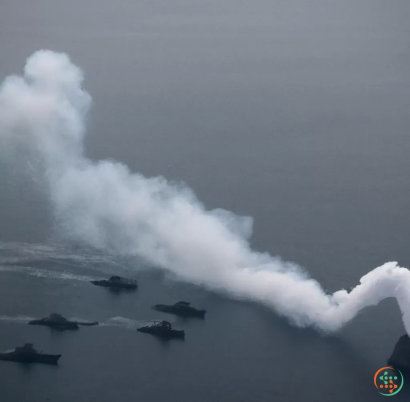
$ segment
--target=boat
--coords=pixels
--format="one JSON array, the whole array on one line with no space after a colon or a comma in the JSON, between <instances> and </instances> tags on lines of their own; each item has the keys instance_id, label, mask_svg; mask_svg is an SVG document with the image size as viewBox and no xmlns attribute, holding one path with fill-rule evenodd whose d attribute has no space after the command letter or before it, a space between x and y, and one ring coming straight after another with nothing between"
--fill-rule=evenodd
<instances>
[{"instance_id":1,"label":"boat","mask_svg":"<svg viewBox=\"0 0 410 402\"><path fill-rule=\"evenodd\" d=\"M33 344L27 343L20 347L16 347L13 351L0 352L0 360L5 361L9 361L25 363L32 363L53 364L57 364L62 354L57 355L47 354L41 353L34 349Z\"/></svg>"},{"instance_id":2,"label":"boat","mask_svg":"<svg viewBox=\"0 0 410 402\"><path fill-rule=\"evenodd\" d=\"M137 289L137 281L132 279L125 278L118 276L113 276L106 280L95 280L91 281L91 283L97 286L108 287L108 288L117 289L128 289L132 290Z\"/></svg>"},{"instance_id":3,"label":"boat","mask_svg":"<svg viewBox=\"0 0 410 402\"><path fill-rule=\"evenodd\" d=\"M158 304L152 307L156 310L167 313L171 313L183 317L193 317L204 318L206 310L200 310L190 306L189 302L181 301L171 305Z\"/></svg>"},{"instance_id":4,"label":"boat","mask_svg":"<svg viewBox=\"0 0 410 402\"><path fill-rule=\"evenodd\" d=\"M137 329L137 331L154 335L160 337L164 339L179 338L184 338L186 333L182 330L177 330L172 328L171 324L167 321L155 321L150 325L141 327Z\"/></svg>"},{"instance_id":5,"label":"boat","mask_svg":"<svg viewBox=\"0 0 410 402\"><path fill-rule=\"evenodd\" d=\"M53 313L46 317L41 319L33 320L27 324L32 325L48 326L48 327L60 330L75 330L79 329L79 326L93 326L98 325L98 322L82 322L72 321L68 320L59 314Z\"/></svg>"}]
</instances>

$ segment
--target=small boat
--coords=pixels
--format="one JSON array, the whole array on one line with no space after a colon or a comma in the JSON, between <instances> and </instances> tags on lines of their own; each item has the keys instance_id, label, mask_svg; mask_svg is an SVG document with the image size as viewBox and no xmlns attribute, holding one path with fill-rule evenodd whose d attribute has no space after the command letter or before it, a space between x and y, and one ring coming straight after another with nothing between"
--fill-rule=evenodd
<instances>
[{"instance_id":1,"label":"small boat","mask_svg":"<svg viewBox=\"0 0 410 402\"><path fill-rule=\"evenodd\" d=\"M171 324L167 321L154 321L151 325L142 327L137 329L137 331L154 335L160 337L164 339L179 338L184 338L186 333L182 330L176 330L172 328Z\"/></svg>"},{"instance_id":2,"label":"small boat","mask_svg":"<svg viewBox=\"0 0 410 402\"><path fill-rule=\"evenodd\" d=\"M108 287L108 288L117 289L133 289L131 290L137 289L137 281L132 279L125 278L118 276L113 276L106 280L95 280L91 281L91 283L97 286Z\"/></svg>"},{"instance_id":3,"label":"small boat","mask_svg":"<svg viewBox=\"0 0 410 402\"><path fill-rule=\"evenodd\" d=\"M27 343L22 347L17 347L13 350L0 353L0 360L5 361L9 361L25 363L32 363L53 364L57 364L62 354L56 355L46 354L38 352L37 350L33 348L33 344Z\"/></svg>"},{"instance_id":4,"label":"small boat","mask_svg":"<svg viewBox=\"0 0 410 402\"><path fill-rule=\"evenodd\" d=\"M30 325L35 325L48 326L48 327L60 330L75 330L79 329L79 326L93 326L98 325L98 322L84 322L70 321L65 318L59 314L53 313L46 317L41 319L33 320L28 323Z\"/></svg>"},{"instance_id":5,"label":"small boat","mask_svg":"<svg viewBox=\"0 0 410 402\"><path fill-rule=\"evenodd\" d=\"M206 310L200 310L190 306L189 302L181 301L171 305L158 304L152 307L156 310L167 313L171 313L183 317L193 317L204 318Z\"/></svg>"}]
</instances>

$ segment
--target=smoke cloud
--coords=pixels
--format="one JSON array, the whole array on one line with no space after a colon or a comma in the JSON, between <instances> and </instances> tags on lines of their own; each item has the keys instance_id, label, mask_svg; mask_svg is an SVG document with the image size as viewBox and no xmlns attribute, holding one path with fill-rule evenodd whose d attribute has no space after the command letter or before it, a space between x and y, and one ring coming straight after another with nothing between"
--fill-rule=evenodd
<instances>
[{"instance_id":1,"label":"smoke cloud","mask_svg":"<svg viewBox=\"0 0 410 402\"><path fill-rule=\"evenodd\" d=\"M67 237L81 241L98 248L114 250L120 253L138 255L151 263L175 274L178 278L233 297L251 300L264 304L287 318L298 327L311 326L324 331L335 331L356 316L361 309L378 303L387 297L395 297L401 309L406 330L410 335L410 271L391 262L377 268L361 278L359 285L350 292L341 290L331 295L325 293L318 282L312 279L297 266L265 253L256 252L251 249L248 241L252 233L252 219L221 210L208 211L188 187L167 182L163 177L149 178L133 173L123 164L105 160L94 163L84 155L83 144L85 132L85 122L92 98L82 88L83 72L71 63L67 55L43 50L35 53L27 61L23 76L11 76L5 79L0 89L0 157L7 159L23 158L30 161L36 179L44 182L54 209L55 218Z\"/></svg>"}]
</instances>

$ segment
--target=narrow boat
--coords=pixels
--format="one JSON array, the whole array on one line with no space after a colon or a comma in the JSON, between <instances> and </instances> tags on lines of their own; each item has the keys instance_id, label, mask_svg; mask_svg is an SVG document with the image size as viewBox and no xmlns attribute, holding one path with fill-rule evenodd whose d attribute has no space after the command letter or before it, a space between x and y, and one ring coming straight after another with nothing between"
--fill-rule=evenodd
<instances>
[{"instance_id":1,"label":"narrow boat","mask_svg":"<svg viewBox=\"0 0 410 402\"><path fill-rule=\"evenodd\" d=\"M97 286L107 287L110 288L118 290L121 289L126 289L133 290L137 289L137 281L132 279L125 278L118 276L113 276L106 280L95 280L91 281L91 283Z\"/></svg>"},{"instance_id":2,"label":"narrow boat","mask_svg":"<svg viewBox=\"0 0 410 402\"><path fill-rule=\"evenodd\" d=\"M79 329L79 326L93 326L98 325L98 322L82 322L72 321L68 320L59 314L53 313L47 317L40 319L33 320L28 323L30 325L36 325L45 326L56 329L61 330L74 330Z\"/></svg>"},{"instance_id":3,"label":"narrow boat","mask_svg":"<svg viewBox=\"0 0 410 402\"><path fill-rule=\"evenodd\" d=\"M186 333L182 330L176 330L172 328L171 324L167 321L154 321L151 325L145 326L137 329L137 331L144 333L152 334L152 335L160 337L164 339L179 338L184 338Z\"/></svg>"},{"instance_id":4,"label":"narrow boat","mask_svg":"<svg viewBox=\"0 0 410 402\"><path fill-rule=\"evenodd\" d=\"M154 309L162 312L174 314L183 317L191 317L204 318L206 310L200 310L195 308L191 306L189 302L181 301L171 305L158 304L152 307Z\"/></svg>"},{"instance_id":5,"label":"narrow boat","mask_svg":"<svg viewBox=\"0 0 410 402\"><path fill-rule=\"evenodd\" d=\"M4 361L8 361L24 363L32 363L53 364L57 364L62 354L57 355L47 354L41 353L34 349L33 344L27 343L21 347L16 347L13 351L0 352L0 360Z\"/></svg>"}]
</instances>

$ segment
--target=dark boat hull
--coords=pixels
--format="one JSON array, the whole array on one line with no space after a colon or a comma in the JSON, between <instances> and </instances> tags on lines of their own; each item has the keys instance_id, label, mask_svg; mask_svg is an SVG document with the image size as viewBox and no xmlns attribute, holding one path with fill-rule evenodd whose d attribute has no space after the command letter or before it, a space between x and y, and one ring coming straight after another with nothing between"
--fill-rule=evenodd
<instances>
[{"instance_id":1,"label":"dark boat hull","mask_svg":"<svg viewBox=\"0 0 410 402\"><path fill-rule=\"evenodd\" d=\"M82 326L98 326L99 324L99 322L75 322L77 325Z\"/></svg>"},{"instance_id":2,"label":"dark boat hull","mask_svg":"<svg viewBox=\"0 0 410 402\"><path fill-rule=\"evenodd\" d=\"M77 323L73 322L56 323L39 320L34 320L29 322L29 325L33 325L46 326L54 329L63 330L75 330L79 329L79 325Z\"/></svg>"},{"instance_id":3,"label":"dark boat hull","mask_svg":"<svg viewBox=\"0 0 410 402\"><path fill-rule=\"evenodd\" d=\"M206 311L204 310L198 310L193 308L185 309L181 309L177 307L165 305L156 305L152 308L158 311L159 311L176 315L183 317L189 317L204 318L205 316Z\"/></svg>"},{"instance_id":4,"label":"dark boat hull","mask_svg":"<svg viewBox=\"0 0 410 402\"><path fill-rule=\"evenodd\" d=\"M113 289L117 289L136 290L137 288L137 284L114 283L106 280L94 280L96 281L91 281L91 283L97 286L105 287Z\"/></svg>"},{"instance_id":5,"label":"dark boat hull","mask_svg":"<svg viewBox=\"0 0 410 402\"><path fill-rule=\"evenodd\" d=\"M0 361L9 361L14 362L25 363L29 364L34 363L47 364L56 365L61 356L61 355L38 354L30 355L26 355L18 354L11 352L13 353L0 353Z\"/></svg>"},{"instance_id":6,"label":"dark boat hull","mask_svg":"<svg viewBox=\"0 0 410 402\"><path fill-rule=\"evenodd\" d=\"M155 328L149 327L143 327L136 330L139 332L146 333L165 339L171 339L176 338L183 339L185 336L185 332L182 330L174 330L174 329L165 332L160 330L156 330Z\"/></svg>"}]
</instances>

